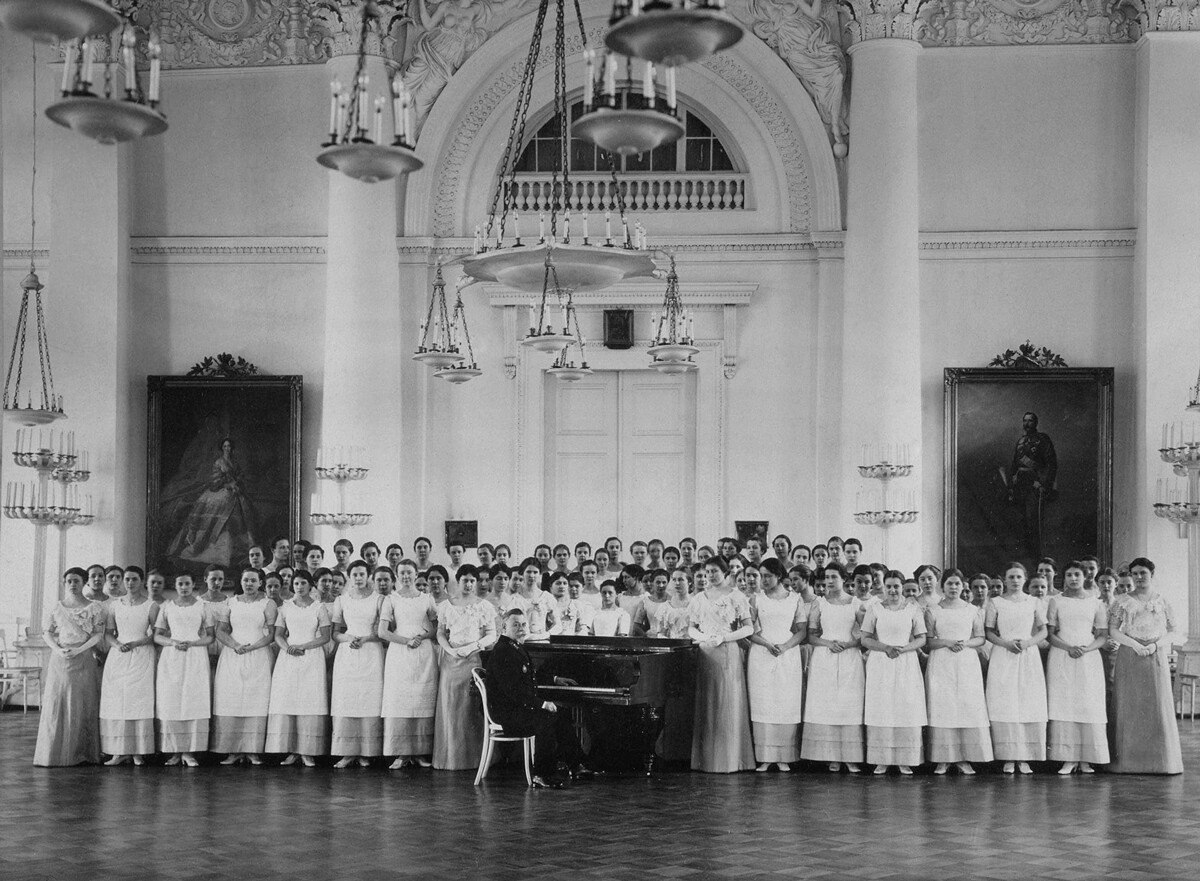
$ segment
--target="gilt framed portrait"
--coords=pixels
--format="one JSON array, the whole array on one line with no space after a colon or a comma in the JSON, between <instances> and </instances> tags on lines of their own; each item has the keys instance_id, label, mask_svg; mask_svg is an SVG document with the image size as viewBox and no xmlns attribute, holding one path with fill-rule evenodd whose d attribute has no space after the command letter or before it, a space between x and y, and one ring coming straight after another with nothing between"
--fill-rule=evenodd
<instances>
[{"instance_id":1,"label":"gilt framed portrait","mask_svg":"<svg viewBox=\"0 0 1200 881\"><path fill-rule=\"evenodd\" d=\"M275 537L300 535L300 483L302 376L200 377L148 376L147 564L174 573L190 572L199 579L207 565L241 566L246 560L251 545L266 545Z\"/></svg>"},{"instance_id":2,"label":"gilt framed portrait","mask_svg":"<svg viewBox=\"0 0 1200 881\"><path fill-rule=\"evenodd\" d=\"M1112 546L1113 368L946 368L944 372L944 557L947 566L996 575L1008 561L1019 560L1031 569L1042 556L1052 556L1060 565L1090 553L1110 563Z\"/></svg>"}]
</instances>

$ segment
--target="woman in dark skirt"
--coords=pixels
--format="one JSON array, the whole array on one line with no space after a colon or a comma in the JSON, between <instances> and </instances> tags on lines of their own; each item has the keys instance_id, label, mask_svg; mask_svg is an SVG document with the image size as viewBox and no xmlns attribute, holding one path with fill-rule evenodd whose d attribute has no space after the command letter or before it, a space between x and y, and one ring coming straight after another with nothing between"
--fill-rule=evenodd
<instances>
[{"instance_id":1,"label":"woman in dark skirt","mask_svg":"<svg viewBox=\"0 0 1200 881\"><path fill-rule=\"evenodd\" d=\"M1113 697L1115 708L1114 754L1109 769L1118 773L1175 774L1184 772L1169 669L1170 634L1175 630L1174 614L1166 599L1153 588L1155 566L1148 558L1138 557L1130 563L1129 569L1134 581L1134 591L1119 598L1111 606L1109 634L1119 645L1115 662Z\"/></svg>"}]
</instances>

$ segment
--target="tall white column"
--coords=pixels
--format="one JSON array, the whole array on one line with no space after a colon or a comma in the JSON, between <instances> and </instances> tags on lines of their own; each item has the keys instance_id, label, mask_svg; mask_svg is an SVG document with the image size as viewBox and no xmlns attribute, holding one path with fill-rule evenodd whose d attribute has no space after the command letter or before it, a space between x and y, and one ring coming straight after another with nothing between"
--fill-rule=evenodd
<instances>
[{"instance_id":1,"label":"tall white column","mask_svg":"<svg viewBox=\"0 0 1200 881\"><path fill-rule=\"evenodd\" d=\"M1200 33L1154 31L1143 36L1137 46L1137 104L1135 150L1137 177L1138 240L1135 255L1135 293L1137 306L1138 384L1136 397L1137 441L1136 461L1140 463L1139 492L1133 503L1134 544L1127 556L1144 555L1156 562L1158 587L1168 596L1181 620L1186 601L1188 645L1192 672L1200 671L1200 540L1196 539L1188 570L1188 542L1180 540L1174 526L1151 515L1157 479L1177 479L1159 457L1162 423L1177 420L1200 421L1200 415L1183 412L1200 363L1200 238L1196 225L1196 207L1200 202L1200 165L1196 161L1196 145L1200 143Z\"/></svg>"},{"instance_id":2,"label":"tall white column","mask_svg":"<svg viewBox=\"0 0 1200 881\"><path fill-rule=\"evenodd\" d=\"M329 180L324 381L321 397L321 436L311 442L326 447L362 447L371 469L367 479L347 485L346 496L349 511L374 514L371 524L351 530L346 536L358 547L368 538L383 545L399 535L400 515L408 501L399 480L405 447L401 416L401 324L399 264L397 250L397 182L365 184L331 170ZM356 58L342 55L328 62L329 73L347 86L352 83ZM331 511L335 507L336 489L329 481L317 481L313 474L305 474L303 484L324 493L322 510ZM387 82L388 71L382 59L370 58L367 73L378 94ZM335 534L333 529L322 529L316 536L330 554Z\"/></svg>"},{"instance_id":3,"label":"tall white column","mask_svg":"<svg viewBox=\"0 0 1200 881\"><path fill-rule=\"evenodd\" d=\"M838 523L850 524L857 491L881 489L878 481L861 479L857 471L863 444L909 445L915 466L913 476L889 485L890 507L899 508L901 495L911 492L920 498L922 421L920 370L917 67L921 46L912 39L887 37L860 41L851 47L852 73L846 231L844 253L844 306L842 332L841 461L843 493ZM891 526L887 534L886 564L912 570L922 559L922 523ZM881 527L855 525L856 534L864 543L864 558L869 561L882 559L884 541Z\"/></svg>"}]
</instances>

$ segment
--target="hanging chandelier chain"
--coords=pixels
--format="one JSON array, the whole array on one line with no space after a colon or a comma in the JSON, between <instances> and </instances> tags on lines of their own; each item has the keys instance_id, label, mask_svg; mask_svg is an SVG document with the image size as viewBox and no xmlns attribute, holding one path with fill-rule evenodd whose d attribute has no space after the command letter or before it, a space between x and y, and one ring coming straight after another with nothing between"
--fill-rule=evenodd
<instances>
[{"instance_id":1,"label":"hanging chandelier chain","mask_svg":"<svg viewBox=\"0 0 1200 881\"><path fill-rule=\"evenodd\" d=\"M370 11L371 2L365 0L363 7L362 20L356 66L346 116L346 127L343 133L343 140L349 143L356 128L366 128L366 120L359 119L360 102L359 97L362 90L362 79L366 72L367 53L366 48L370 25L374 17Z\"/></svg>"},{"instance_id":2,"label":"hanging chandelier chain","mask_svg":"<svg viewBox=\"0 0 1200 881\"><path fill-rule=\"evenodd\" d=\"M41 293L40 289L35 292L38 346L43 393L48 399L42 403L50 409L57 409L57 403L49 357L49 347L46 335Z\"/></svg>"},{"instance_id":3,"label":"hanging chandelier chain","mask_svg":"<svg viewBox=\"0 0 1200 881\"><path fill-rule=\"evenodd\" d=\"M27 289L23 295L18 320L13 349L11 354L6 377L3 406L7 408L16 408L22 379L29 296ZM16 382L12 389L11 398L9 392L13 373L14 361L17 369Z\"/></svg>"},{"instance_id":4,"label":"hanging chandelier chain","mask_svg":"<svg viewBox=\"0 0 1200 881\"><path fill-rule=\"evenodd\" d=\"M30 201L31 205L30 264L30 273L35 273L34 257L36 233L36 191L37 157L37 74L38 63L36 48L36 43L32 43L33 72L32 77L32 103L33 107L31 136L32 144L31 182L31 194Z\"/></svg>"},{"instance_id":5,"label":"hanging chandelier chain","mask_svg":"<svg viewBox=\"0 0 1200 881\"><path fill-rule=\"evenodd\" d=\"M498 186L493 194L485 240L491 241L493 230L492 226L497 220L497 206L501 207L499 222L499 233L502 240L511 204L515 204L516 168L519 156L514 155L514 148L523 143L528 109L531 99L533 79L540 52L541 43L549 0L541 0L535 21L533 36L530 44L518 93L516 111L508 133L505 149L502 156ZM499 204L503 193L503 205Z\"/></svg>"},{"instance_id":6,"label":"hanging chandelier chain","mask_svg":"<svg viewBox=\"0 0 1200 881\"><path fill-rule=\"evenodd\" d=\"M467 364L474 367L475 361L473 348L465 315L465 310L462 298L461 287L456 291L457 297L454 309L454 320L456 324L461 316L462 321L462 325L467 351Z\"/></svg>"},{"instance_id":7,"label":"hanging chandelier chain","mask_svg":"<svg viewBox=\"0 0 1200 881\"><path fill-rule=\"evenodd\" d=\"M565 0L556 0L556 12L554 58L554 94L553 111L560 133L558 156L551 178L550 233L552 240L556 238L558 213L565 208L568 199L569 175L570 121L565 95ZM562 179L560 184L559 176L561 172Z\"/></svg>"}]
</instances>

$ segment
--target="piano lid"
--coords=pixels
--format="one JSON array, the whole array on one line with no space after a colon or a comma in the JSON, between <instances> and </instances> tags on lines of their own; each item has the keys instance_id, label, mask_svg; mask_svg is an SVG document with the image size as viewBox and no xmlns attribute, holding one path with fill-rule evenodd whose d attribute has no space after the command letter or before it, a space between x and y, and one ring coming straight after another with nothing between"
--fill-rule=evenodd
<instances>
[{"instance_id":1,"label":"piano lid","mask_svg":"<svg viewBox=\"0 0 1200 881\"><path fill-rule=\"evenodd\" d=\"M674 639L643 637L603 637L584 635L560 635L551 635L548 644L544 642L539 643L529 642L525 643L525 648L536 650L540 646L547 646L551 649L562 649L585 652L595 652L621 654L651 654L681 652L694 649L696 645L691 639Z\"/></svg>"}]
</instances>

